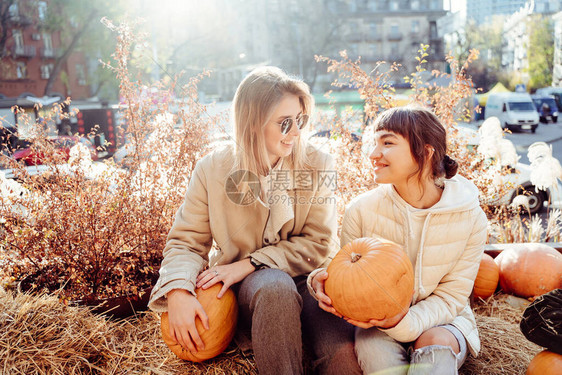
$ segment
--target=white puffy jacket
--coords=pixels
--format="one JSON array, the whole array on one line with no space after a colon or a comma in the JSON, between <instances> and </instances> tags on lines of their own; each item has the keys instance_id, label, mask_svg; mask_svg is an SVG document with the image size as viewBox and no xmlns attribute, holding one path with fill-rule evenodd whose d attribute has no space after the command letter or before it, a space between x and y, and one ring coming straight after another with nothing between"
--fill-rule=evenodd
<instances>
[{"instance_id":1,"label":"white puffy jacket","mask_svg":"<svg viewBox=\"0 0 562 375\"><path fill-rule=\"evenodd\" d=\"M469 298L482 256L486 239L487 218L479 205L477 187L465 178L457 175L450 179L445 180L445 187L440 201L433 207L428 209L420 241L415 269L415 290L410 310L394 328L382 330L399 342L410 342L415 340L427 329L443 324L452 324L460 330L466 338L471 354L476 356L481 348L474 316L469 305ZM355 198L348 206L344 217L341 240L342 247L356 238L365 237L381 237L407 247L410 226L409 212L392 185L384 184ZM309 280L317 273L313 271Z\"/></svg>"}]
</instances>

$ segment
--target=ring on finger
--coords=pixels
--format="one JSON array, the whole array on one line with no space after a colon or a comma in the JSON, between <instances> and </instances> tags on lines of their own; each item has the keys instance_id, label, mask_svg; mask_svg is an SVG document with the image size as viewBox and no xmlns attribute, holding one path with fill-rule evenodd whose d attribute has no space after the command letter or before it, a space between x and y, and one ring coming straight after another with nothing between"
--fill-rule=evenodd
<instances>
[{"instance_id":1,"label":"ring on finger","mask_svg":"<svg viewBox=\"0 0 562 375\"><path fill-rule=\"evenodd\" d=\"M218 274L217 270L213 270L213 271L215 275L215 277L218 277L219 273Z\"/></svg>"}]
</instances>

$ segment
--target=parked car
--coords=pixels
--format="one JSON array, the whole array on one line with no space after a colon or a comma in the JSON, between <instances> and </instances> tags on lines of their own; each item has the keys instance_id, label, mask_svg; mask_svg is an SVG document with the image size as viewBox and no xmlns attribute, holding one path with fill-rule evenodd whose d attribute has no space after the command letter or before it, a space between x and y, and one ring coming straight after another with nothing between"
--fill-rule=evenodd
<instances>
[{"instance_id":1,"label":"parked car","mask_svg":"<svg viewBox=\"0 0 562 375\"><path fill-rule=\"evenodd\" d=\"M531 96L536 108L539 115L540 122L547 123L551 122L556 123L558 118L558 108L555 100L553 96L537 95L536 94Z\"/></svg>"},{"instance_id":2,"label":"parked car","mask_svg":"<svg viewBox=\"0 0 562 375\"><path fill-rule=\"evenodd\" d=\"M487 100L485 114L485 118L496 117L499 119L502 127L514 131L531 130L534 134L539 123L539 116L530 95L526 93L520 93L510 92L508 93L494 93L490 94Z\"/></svg>"},{"instance_id":3,"label":"parked car","mask_svg":"<svg viewBox=\"0 0 562 375\"><path fill-rule=\"evenodd\" d=\"M83 137L69 136L59 136L49 139L49 140L59 152L65 157L65 161L67 161L69 157L70 149L79 142L85 145L90 151L92 160L97 160L98 158L96 149L88 139ZM32 149L30 142L20 139L18 142L18 148L12 153L12 157L18 161L22 161L28 166L44 164L45 155L41 152L37 152L33 147Z\"/></svg>"},{"instance_id":4,"label":"parked car","mask_svg":"<svg viewBox=\"0 0 562 375\"><path fill-rule=\"evenodd\" d=\"M562 109L562 87L543 87L545 88L540 88L536 90L535 94L545 96L551 96L554 98L557 105L558 109Z\"/></svg>"}]
</instances>

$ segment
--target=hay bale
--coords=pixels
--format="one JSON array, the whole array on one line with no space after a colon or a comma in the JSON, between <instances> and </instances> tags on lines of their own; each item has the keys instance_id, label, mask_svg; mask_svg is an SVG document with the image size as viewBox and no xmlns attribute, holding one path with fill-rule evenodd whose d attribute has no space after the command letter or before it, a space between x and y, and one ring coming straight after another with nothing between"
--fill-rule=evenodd
<instances>
[{"instance_id":1,"label":"hay bale","mask_svg":"<svg viewBox=\"0 0 562 375\"><path fill-rule=\"evenodd\" d=\"M496 317L512 323L520 323L524 309L514 307L510 300L513 296L501 293L503 294L496 294L485 300L481 299L476 300L472 307L475 314L478 315L490 317Z\"/></svg>"},{"instance_id":2,"label":"hay bale","mask_svg":"<svg viewBox=\"0 0 562 375\"><path fill-rule=\"evenodd\" d=\"M168 348L160 337L160 319L157 314L149 312L121 321L112 321L102 316L92 314L89 308L76 306L66 306L55 297L6 292L0 289L0 374L62 374L217 374L258 374L252 356L245 355L233 345L218 357L202 364L189 363L178 359Z\"/></svg>"},{"instance_id":3,"label":"hay bale","mask_svg":"<svg viewBox=\"0 0 562 375\"><path fill-rule=\"evenodd\" d=\"M108 345L114 355L107 360L104 367L109 372L116 374L221 374L252 374L257 375L257 370L252 356L246 355L233 344L228 347L226 351L217 357L202 363L191 363L178 359L165 344L161 337L160 328L160 318L158 314L151 312L146 312L137 317L133 317L123 321L121 325L114 330Z\"/></svg>"},{"instance_id":4,"label":"hay bale","mask_svg":"<svg viewBox=\"0 0 562 375\"><path fill-rule=\"evenodd\" d=\"M72 308L60 303L56 297L37 297L22 293L13 294L0 289L0 372L8 374L86 374L98 373L108 353L105 348L106 338L111 332L111 324L102 319L96 318L85 308Z\"/></svg>"},{"instance_id":5,"label":"hay bale","mask_svg":"<svg viewBox=\"0 0 562 375\"><path fill-rule=\"evenodd\" d=\"M522 335L519 329L519 324L507 321L502 318L476 315L476 321L480 333L481 345L481 349L478 358L469 357L459 372L462 375L484 374L488 375L515 374L524 374L528 365L533 357L543 349L529 341Z\"/></svg>"},{"instance_id":6,"label":"hay bale","mask_svg":"<svg viewBox=\"0 0 562 375\"><path fill-rule=\"evenodd\" d=\"M202 364L180 361L167 347L160 337L160 319L158 314L148 312L120 321L112 321L92 313L88 308L66 306L58 301L56 297L34 296L18 293L4 292L0 287L0 374L156 374L258 374L252 354L245 354L233 344L221 355ZM519 330L521 311L507 304L505 296L499 295L475 304L476 319L480 332L482 347L478 358L469 357L459 374L512 374L523 373L534 355L540 351L540 347L526 340Z\"/></svg>"}]
</instances>

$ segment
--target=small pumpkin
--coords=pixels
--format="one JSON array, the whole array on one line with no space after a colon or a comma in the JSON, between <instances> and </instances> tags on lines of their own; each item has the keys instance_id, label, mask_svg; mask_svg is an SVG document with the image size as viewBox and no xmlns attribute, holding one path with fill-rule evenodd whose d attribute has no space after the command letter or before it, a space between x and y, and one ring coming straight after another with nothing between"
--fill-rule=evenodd
<instances>
[{"instance_id":1,"label":"small pumpkin","mask_svg":"<svg viewBox=\"0 0 562 375\"><path fill-rule=\"evenodd\" d=\"M223 352L227 347L231 341L234 335L237 321L238 307L235 295L233 291L229 289L219 300L217 296L222 287L223 283L218 283L207 289L196 288L195 292L198 300L205 311L209 319L209 330L205 330L200 319L196 317L196 328L202 340L205 345L205 349L193 353L176 342L174 338L170 335L169 327L168 312L163 313L161 317L161 331L163 339L170 349L181 359L193 362L201 362L212 358Z\"/></svg>"},{"instance_id":2,"label":"small pumpkin","mask_svg":"<svg viewBox=\"0 0 562 375\"><path fill-rule=\"evenodd\" d=\"M366 322L372 319L380 320L393 317L410 306L414 289L414 276L411 262L401 246L393 242L377 238L359 238L344 246L336 255L327 268L328 277L325 283L325 292L331 298L333 307L343 316L359 321Z\"/></svg>"},{"instance_id":3,"label":"small pumpkin","mask_svg":"<svg viewBox=\"0 0 562 375\"><path fill-rule=\"evenodd\" d=\"M562 287L562 254L553 248L547 245L536 243L530 243L517 245L504 249L495 259L496 264L498 264L500 272L500 286L504 292L526 298L539 296L552 290Z\"/></svg>"},{"instance_id":4,"label":"small pumpkin","mask_svg":"<svg viewBox=\"0 0 562 375\"><path fill-rule=\"evenodd\" d=\"M562 355L546 350L544 350L536 355L531 361L526 371L526 375L557 375L562 374Z\"/></svg>"},{"instance_id":5,"label":"small pumpkin","mask_svg":"<svg viewBox=\"0 0 562 375\"><path fill-rule=\"evenodd\" d=\"M500 275L499 274L499 268L492 257L487 254L483 254L479 269L474 284L474 297L479 298L485 299L493 295L497 287Z\"/></svg>"}]
</instances>

